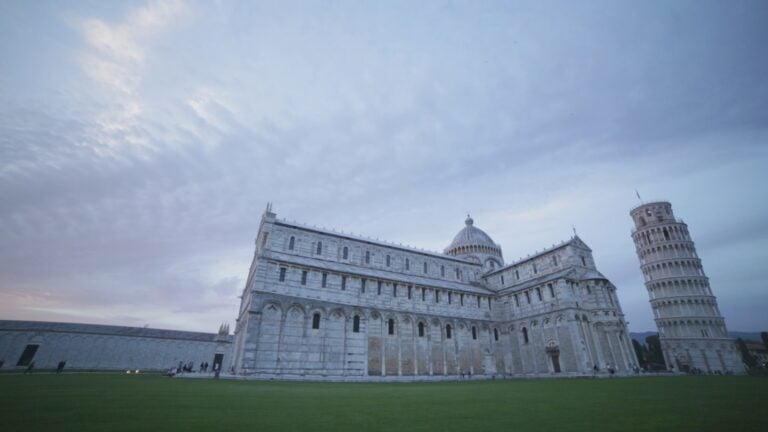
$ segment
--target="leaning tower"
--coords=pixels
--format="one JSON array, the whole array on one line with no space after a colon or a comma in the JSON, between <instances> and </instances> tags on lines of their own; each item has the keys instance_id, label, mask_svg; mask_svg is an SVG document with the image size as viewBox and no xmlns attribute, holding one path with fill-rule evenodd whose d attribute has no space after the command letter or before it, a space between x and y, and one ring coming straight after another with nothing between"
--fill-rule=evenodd
<instances>
[{"instance_id":1,"label":"leaning tower","mask_svg":"<svg viewBox=\"0 0 768 432\"><path fill-rule=\"evenodd\" d=\"M744 373L744 368L734 342L729 336L725 324L709 285L709 281L704 273L686 224L675 218L669 202L661 201L643 204L631 210L630 214L635 224L632 234L658 331L667 369L686 372L697 369L706 373Z\"/></svg>"}]
</instances>

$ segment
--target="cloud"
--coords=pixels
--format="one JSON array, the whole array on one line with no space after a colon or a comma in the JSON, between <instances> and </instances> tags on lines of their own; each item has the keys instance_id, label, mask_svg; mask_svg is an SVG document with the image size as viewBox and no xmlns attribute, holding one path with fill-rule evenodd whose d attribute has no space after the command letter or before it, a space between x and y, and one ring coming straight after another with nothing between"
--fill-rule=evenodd
<instances>
[{"instance_id":1,"label":"cloud","mask_svg":"<svg viewBox=\"0 0 768 432\"><path fill-rule=\"evenodd\" d=\"M181 328L210 330L234 316L264 202L273 201L279 216L441 251L462 226L466 211L502 246L508 262L570 237L572 224L593 249L601 270L616 283L635 331L654 327L629 233L634 191L669 199L694 232L702 255L730 257L710 264L713 280L727 265L764 247L761 225L768 211L755 197L765 180L768 58L763 55L762 3L727 8L717 4L646 4L631 8L615 3L585 5L522 3L513 8L491 4L273 5L248 2L212 4L152 1L141 5L91 7L74 3L25 14L24 4L0 18L0 48L13 54L23 49L8 41L29 41L34 58L15 57L0 93L0 279L0 314L102 322L163 323ZM762 280L765 276L759 266L746 266L726 278ZM725 291L719 296L737 311L749 302ZM45 16L24 26L12 25L24 17ZM758 287L746 283L745 290L762 299ZM755 316L751 326L768 325Z\"/></svg>"}]
</instances>

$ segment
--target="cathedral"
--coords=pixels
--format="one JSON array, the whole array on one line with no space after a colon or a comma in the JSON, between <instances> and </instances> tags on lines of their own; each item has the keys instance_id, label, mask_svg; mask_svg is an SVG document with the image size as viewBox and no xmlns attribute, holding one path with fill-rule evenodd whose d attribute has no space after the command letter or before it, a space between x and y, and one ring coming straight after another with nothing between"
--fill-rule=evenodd
<instances>
[{"instance_id":1,"label":"cathedral","mask_svg":"<svg viewBox=\"0 0 768 432\"><path fill-rule=\"evenodd\" d=\"M514 263L505 263L501 247L469 217L442 254L304 225L277 218L269 205L261 219L255 250L241 302L233 342L233 372L238 375L256 378L369 380L394 379L437 379L461 376L492 377L626 373L637 367L637 361L614 285L597 270L590 248L577 236Z\"/></svg>"}]
</instances>

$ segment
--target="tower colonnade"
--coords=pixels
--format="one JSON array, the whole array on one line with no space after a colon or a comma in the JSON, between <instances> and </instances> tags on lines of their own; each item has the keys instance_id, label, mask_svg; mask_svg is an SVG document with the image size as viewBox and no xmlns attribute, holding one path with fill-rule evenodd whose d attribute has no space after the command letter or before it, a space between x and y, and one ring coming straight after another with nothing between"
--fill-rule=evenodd
<instances>
[{"instance_id":1,"label":"tower colonnade","mask_svg":"<svg viewBox=\"0 0 768 432\"><path fill-rule=\"evenodd\" d=\"M733 341L728 335L724 319L721 314L686 224L675 217L670 202L660 201L642 204L629 212L635 224L632 236L657 326L667 368L671 370L688 371L696 369L710 373L741 373L744 369Z\"/></svg>"}]
</instances>

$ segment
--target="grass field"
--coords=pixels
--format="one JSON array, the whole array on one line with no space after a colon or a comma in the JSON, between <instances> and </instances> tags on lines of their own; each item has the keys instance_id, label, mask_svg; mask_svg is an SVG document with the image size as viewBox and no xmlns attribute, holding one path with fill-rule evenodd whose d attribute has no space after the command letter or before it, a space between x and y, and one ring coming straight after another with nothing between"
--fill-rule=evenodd
<instances>
[{"instance_id":1,"label":"grass field","mask_svg":"<svg viewBox=\"0 0 768 432\"><path fill-rule=\"evenodd\" d=\"M768 379L741 377L659 377L591 380L587 379L528 380L394 384L347 384L174 379L153 375L94 374L34 375L2 374L0 378L0 431L181 431L366 431L619 431L768 431Z\"/></svg>"}]
</instances>

